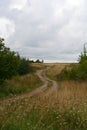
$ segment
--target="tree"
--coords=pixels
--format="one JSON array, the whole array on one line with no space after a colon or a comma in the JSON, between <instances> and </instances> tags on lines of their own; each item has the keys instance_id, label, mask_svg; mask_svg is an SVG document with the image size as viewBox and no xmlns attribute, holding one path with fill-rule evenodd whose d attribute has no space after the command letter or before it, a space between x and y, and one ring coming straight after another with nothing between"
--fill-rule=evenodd
<instances>
[{"instance_id":1,"label":"tree","mask_svg":"<svg viewBox=\"0 0 87 130\"><path fill-rule=\"evenodd\" d=\"M36 63L44 63L44 60L40 61L38 58L35 62Z\"/></svg>"},{"instance_id":2,"label":"tree","mask_svg":"<svg viewBox=\"0 0 87 130\"><path fill-rule=\"evenodd\" d=\"M84 62L85 61L87 61L87 53L85 45L84 44L84 49L82 53L81 51L81 55L79 57L79 62L80 64Z\"/></svg>"},{"instance_id":3,"label":"tree","mask_svg":"<svg viewBox=\"0 0 87 130\"><path fill-rule=\"evenodd\" d=\"M83 54L82 52L79 58L79 64L77 72L79 72L77 74L80 79L82 79L86 80L87 78L87 53L86 48L84 43L84 47Z\"/></svg>"},{"instance_id":4,"label":"tree","mask_svg":"<svg viewBox=\"0 0 87 130\"><path fill-rule=\"evenodd\" d=\"M32 69L30 65L29 61L24 58L20 60L20 64L18 68L18 72L20 75L24 75L29 73Z\"/></svg>"},{"instance_id":5,"label":"tree","mask_svg":"<svg viewBox=\"0 0 87 130\"><path fill-rule=\"evenodd\" d=\"M0 83L1 83L6 79L8 79L12 77L12 76L17 74L17 70L19 65L20 60L18 54L17 56L17 52L16 54L15 52L10 50L10 48L5 47L4 40L3 38L0 38Z\"/></svg>"},{"instance_id":6,"label":"tree","mask_svg":"<svg viewBox=\"0 0 87 130\"><path fill-rule=\"evenodd\" d=\"M21 75L23 75L33 71L33 69L31 65L30 66L31 61L28 60L30 59L26 60L26 58L21 58L19 54L15 52L10 50L10 48L6 47L4 43L4 39L2 38L0 38L0 85L5 79L9 79L18 74ZM37 62L40 62L38 59Z\"/></svg>"}]
</instances>

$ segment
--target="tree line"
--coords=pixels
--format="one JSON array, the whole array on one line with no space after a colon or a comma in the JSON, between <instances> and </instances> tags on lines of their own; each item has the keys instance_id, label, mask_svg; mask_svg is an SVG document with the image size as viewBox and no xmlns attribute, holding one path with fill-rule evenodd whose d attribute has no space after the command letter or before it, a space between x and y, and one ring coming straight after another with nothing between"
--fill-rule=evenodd
<instances>
[{"instance_id":1,"label":"tree line","mask_svg":"<svg viewBox=\"0 0 87 130\"><path fill-rule=\"evenodd\" d=\"M23 75L28 73L32 71L33 71L33 69L30 63L33 63L33 61L29 61L29 60L25 58L21 58L19 54L15 52L10 50L10 48L6 47L4 41L4 39L2 38L0 38L0 84L1 84L3 83L5 79L9 79L16 75ZM40 62L38 59L37 62Z\"/></svg>"}]
</instances>

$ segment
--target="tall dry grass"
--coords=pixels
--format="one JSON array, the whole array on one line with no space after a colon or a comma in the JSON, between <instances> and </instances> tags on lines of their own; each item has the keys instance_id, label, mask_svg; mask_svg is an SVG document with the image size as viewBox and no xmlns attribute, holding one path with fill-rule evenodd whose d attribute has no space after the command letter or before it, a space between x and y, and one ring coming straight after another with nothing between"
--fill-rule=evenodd
<instances>
[{"instance_id":1,"label":"tall dry grass","mask_svg":"<svg viewBox=\"0 0 87 130\"><path fill-rule=\"evenodd\" d=\"M12 130L16 129L29 130L86 130L87 128L87 83L78 83L74 81L65 81L61 83L60 83L58 87L59 87L56 94L56 92L54 92L49 95L48 95L43 92L39 95L31 98L27 97L26 98L17 100L9 101L10 102L6 104L3 104L3 101L0 105L0 128L3 130L7 129Z\"/></svg>"},{"instance_id":2,"label":"tall dry grass","mask_svg":"<svg viewBox=\"0 0 87 130\"><path fill-rule=\"evenodd\" d=\"M50 68L47 73L47 76L52 79L57 80L56 77L56 75L58 75L64 67L68 67L71 63L56 63L52 64L54 63L50 64L52 63L46 65L50 66Z\"/></svg>"},{"instance_id":3,"label":"tall dry grass","mask_svg":"<svg viewBox=\"0 0 87 130\"><path fill-rule=\"evenodd\" d=\"M27 97L20 100L20 99L15 101L15 100L10 101L7 103L0 102L0 129L3 130L8 130L6 129L13 130L87 130L87 82L66 81L61 81L63 82L58 82L58 89L56 92L54 91L50 94L46 94L46 92L43 92L36 96L31 98ZM56 74L58 70L59 73L61 67L60 65L53 66L55 67L52 66L51 70L48 71L49 74L50 72L53 76L53 78ZM54 76L54 70L56 70ZM64 63L62 66L63 67L64 67Z\"/></svg>"}]
</instances>

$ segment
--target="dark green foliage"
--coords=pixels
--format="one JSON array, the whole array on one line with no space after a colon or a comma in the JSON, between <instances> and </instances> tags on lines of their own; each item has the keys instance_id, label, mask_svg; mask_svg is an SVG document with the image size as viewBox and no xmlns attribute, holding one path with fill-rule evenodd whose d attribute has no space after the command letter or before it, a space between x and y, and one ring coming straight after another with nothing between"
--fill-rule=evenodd
<instances>
[{"instance_id":1,"label":"dark green foliage","mask_svg":"<svg viewBox=\"0 0 87 130\"><path fill-rule=\"evenodd\" d=\"M45 61L42 60L41 62L38 58L35 62L36 63L43 63Z\"/></svg>"},{"instance_id":2,"label":"dark green foliage","mask_svg":"<svg viewBox=\"0 0 87 130\"><path fill-rule=\"evenodd\" d=\"M80 64L86 61L87 61L87 54L86 49L84 44L84 50L82 54L81 52L81 55L79 57L79 62Z\"/></svg>"},{"instance_id":3,"label":"dark green foliage","mask_svg":"<svg viewBox=\"0 0 87 130\"><path fill-rule=\"evenodd\" d=\"M32 67L30 65L29 61L24 58L20 60L20 64L18 69L18 73L21 75L24 75L32 71Z\"/></svg>"},{"instance_id":4,"label":"dark green foliage","mask_svg":"<svg viewBox=\"0 0 87 130\"><path fill-rule=\"evenodd\" d=\"M10 48L5 47L4 43L4 39L0 38L0 84L2 84L5 79L9 79L18 74L22 75L26 74L30 72L30 69L32 72L31 66L30 68L29 61L25 59L23 59L21 58L18 53L14 53L16 52L10 50Z\"/></svg>"},{"instance_id":5,"label":"dark green foliage","mask_svg":"<svg viewBox=\"0 0 87 130\"><path fill-rule=\"evenodd\" d=\"M17 74L17 68L19 65L19 58L18 55L14 52L9 50L11 49L6 47L5 46L3 42L4 42L4 39L0 38L0 83L1 83L6 79L13 77L12 76Z\"/></svg>"},{"instance_id":6,"label":"dark green foliage","mask_svg":"<svg viewBox=\"0 0 87 130\"><path fill-rule=\"evenodd\" d=\"M77 64L73 64L69 67L71 68L69 70L67 66L67 68L65 67L61 72L58 76L57 74L57 78L60 80L64 80L68 79L73 80L87 80L87 54L85 46L84 45L84 50L82 54L81 52L81 55L79 57L79 63Z\"/></svg>"},{"instance_id":7,"label":"dark green foliage","mask_svg":"<svg viewBox=\"0 0 87 130\"><path fill-rule=\"evenodd\" d=\"M87 60L86 60L82 62L81 62L78 67L77 71L77 75L78 79L87 80Z\"/></svg>"},{"instance_id":8,"label":"dark green foliage","mask_svg":"<svg viewBox=\"0 0 87 130\"><path fill-rule=\"evenodd\" d=\"M78 78L83 80L87 80L87 54L86 49L84 44L84 52L82 53L81 54L79 58L79 65L77 70L77 74Z\"/></svg>"}]
</instances>

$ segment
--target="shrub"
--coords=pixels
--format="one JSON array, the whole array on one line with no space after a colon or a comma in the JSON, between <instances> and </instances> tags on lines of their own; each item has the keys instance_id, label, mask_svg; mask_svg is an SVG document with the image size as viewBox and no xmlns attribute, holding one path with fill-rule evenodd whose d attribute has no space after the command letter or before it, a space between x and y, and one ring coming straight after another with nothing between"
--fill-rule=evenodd
<instances>
[{"instance_id":1,"label":"shrub","mask_svg":"<svg viewBox=\"0 0 87 130\"><path fill-rule=\"evenodd\" d=\"M20 60L20 64L18 68L18 72L20 75L24 75L30 72L31 70L32 72L32 69L29 62L24 58Z\"/></svg>"},{"instance_id":2,"label":"shrub","mask_svg":"<svg viewBox=\"0 0 87 130\"><path fill-rule=\"evenodd\" d=\"M79 57L79 63L76 65L70 65L70 69L66 68L63 69L59 75L57 75L57 78L60 80L70 79L71 80L87 80L87 56L85 46L84 49L83 53L81 53L81 55Z\"/></svg>"}]
</instances>

